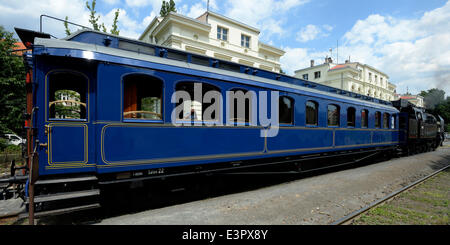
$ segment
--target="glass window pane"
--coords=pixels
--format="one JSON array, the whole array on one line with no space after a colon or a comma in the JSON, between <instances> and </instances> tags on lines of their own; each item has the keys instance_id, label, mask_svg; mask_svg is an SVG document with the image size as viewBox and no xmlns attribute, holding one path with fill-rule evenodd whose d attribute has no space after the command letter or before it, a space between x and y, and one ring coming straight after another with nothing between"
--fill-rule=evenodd
<instances>
[{"instance_id":1,"label":"glass window pane","mask_svg":"<svg viewBox=\"0 0 450 245\"><path fill-rule=\"evenodd\" d=\"M279 98L279 123L282 124L293 124L294 122L294 117L293 119L294 111L294 105L293 100L288 97L284 96L283 96Z\"/></svg>"},{"instance_id":2,"label":"glass window pane","mask_svg":"<svg viewBox=\"0 0 450 245\"><path fill-rule=\"evenodd\" d=\"M250 123L252 119L251 120L252 110L252 104L253 92L243 89L233 89L228 92L229 93L229 107L231 111L230 114L230 121L233 122L246 123Z\"/></svg>"},{"instance_id":3,"label":"glass window pane","mask_svg":"<svg viewBox=\"0 0 450 245\"><path fill-rule=\"evenodd\" d=\"M80 74L67 72L57 72L49 75L49 118L58 119L86 119L87 109L87 79Z\"/></svg>"},{"instance_id":4,"label":"glass window pane","mask_svg":"<svg viewBox=\"0 0 450 245\"><path fill-rule=\"evenodd\" d=\"M123 117L127 119L150 120L162 120L162 82L159 80L150 76L139 74L132 74L124 77L124 106Z\"/></svg>"},{"instance_id":5,"label":"glass window pane","mask_svg":"<svg viewBox=\"0 0 450 245\"><path fill-rule=\"evenodd\" d=\"M383 116L383 128L389 128L389 117L390 117L388 113L384 113Z\"/></svg>"},{"instance_id":6,"label":"glass window pane","mask_svg":"<svg viewBox=\"0 0 450 245\"><path fill-rule=\"evenodd\" d=\"M313 125L317 126L318 124L318 106L316 102L312 101L307 101L306 104L306 124L309 125Z\"/></svg>"},{"instance_id":7,"label":"glass window pane","mask_svg":"<svg viewBox=\"0 0 450 245\"><path fill-rule=\"evenodd\" d=\"M351 127L355 127L356 125L356 117L355 112L356 112L355 108L351 107L349 109L348 107L347 114L347 126Z\"/></svg>"},{"instance_id":8,"label":"glass window pane","mask_svg":"<svg viewBox=\"0 0 450 245\"><path fill-rule=\"evenodd\" d=\"M339 126L339 120L340 116L339 107L335 105L328 105L328 126Z\"/></svg>"},{"instance_id":9,"label":"glass window pane","mask_svg":"<svg viewBox=\"0 0 450 245\"><path fill-rule=\"evenodd\" d=\"M367 128L368 126L368 110L362 110L361 115L361 127Z\"/></svg>"},{"instance_id":10,"label":"glass window pane","mask_svg":"<svg viewBox=\"0 0 450 245\"><path fill-rule=\"evenodd\" d=\"M376 112L375 115L375 128L380 128L381 124L381 114L380 112Z\"/></svg>"},{"instance_id":11,"label":"glass window pane","mask_svg":"<svg viewBox=\"0 0 450 245\"><path fill-rule=\"evenodd\" d=\"M189 93L190 101L185 101L177 99L177 107L183 103L184 104L177 118L181 120L196 121L218 121L220 117L220 100L220 89L212 85L206 83L192 82L181 82L176 85L176 91L183 91ZM196 101L195 93L197 89L201 92L200 97L201 95L200 101ZM205 112L211 105L215 105L215 108L210 108L212 111ZM213 91L218 93L209 93ZM205 95L208 93L206 97Z\"/></svg>"}]
</instances>

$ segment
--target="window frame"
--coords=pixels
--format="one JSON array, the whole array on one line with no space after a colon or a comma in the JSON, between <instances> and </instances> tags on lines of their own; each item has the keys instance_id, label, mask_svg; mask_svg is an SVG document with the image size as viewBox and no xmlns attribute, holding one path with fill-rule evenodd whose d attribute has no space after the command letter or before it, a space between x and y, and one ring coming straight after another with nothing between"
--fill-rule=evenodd
<instances>
[{"instance_id":1,"label":"window frame","mask_svg":"<svg viewBox=\"0 0 450 245\"><path fill-rule=\"evenodd\" d=\"M318 127L319 125L319 103L317 101L311 100L307 100L305 103L305 125L308 127ZM308 115L307 110L308 106L308 102L311 102L315 107L314 113L315 119L314 117L315 124L308 124Z\"/></svg>"},{"instance_id":2,"label":"window frame","mask_svg":"<svg viewBox=\"0 0 450 245\"><path fill-rule=\"evenodd\" d=\"M218 24L217 29L217 39L220 40L228 42L229 29L222 26L219 26ZM224 39L223 37L225 36L226 38Z\"/></svg>"},{"instance_id":3,"label":"window frame","mask_svg":"<svg viewBox=\"0 0 450 245\"><path fill-rule=\"evenodd\" d=\"M295 101L292 97L284 95L283 96L279 96L279 124L282 126L291 126L295 125ZM281 108L281 103L280 103L284 98L288 99L290 101L291 105L290 113L291 121L290 123L282 123L280 119L281 119L281 113L280 106Z\"/></svg>"},{"instance_id":4,"label":"window frame","mask_svg":"<svg viewBox=\"0 0 450 245\"><path fill-rule=\"evenodd\" d=\"M89 99L90 93L89 95L90 87L90 80L88 76L81 72L76 71L72 70L54 70L47 73L46 78L46 100L45 98L46 104L45 106L46 114L45 118L47 122L50 121L73 122L89 122L90 113L89 112L90 101ZM59 118L51 117L51 108L50 102L51 104L50 98L51 100L50 94L52 91L52 76L57 74L74 74L78 76L84 80L85 84L85 118ZM61 90L71 90L69 89L59 89L52 92L55 92ZM81 97L81 93L77 92ZM83 103L83 102L80 98L80 102ZM58 100L53 100L56 101ZM55 114L56 116L56 111Z\"/></svg>"},{"instance_id":5,"label":"window frame","mask_svg":"<svg viewBox=\"0 0 450 245\"><path fill-rule=\"evenodd\" d=\"M340 127L341 123L340 116L341 115L340 110L340 106L336 104L328 104L327 107L327 126L330 127ZM336 107L338 113L337 118L337 125L330 125L330 117L329 112L330 106L332 106Z\"/></svg>"},{"instance_id":6,"label":"window frame","mask_svg":"<svg viewBox=\"0 0 450 245\"><path fill-rule=\"evenodd\" d=\"M254 107L253 102L256 102L255 107L259 106L258 105L257 99L257 95L253 90L240 87L235 87L227 90L226 92L231 92L232 90L235 94L237 90L238 91L242 91L244 94L251 93L252 97L248 99L249 102L248 107L249 111L245 110L245 113L248 113L248 117L248 121L245 121L246 118L244 118L244 121L234 120L238 119L235 114L237 114L237 111L234 111L234 106L237 106L237 104L233 104L233 108L232 109L230 105L231 101L228 100L228 96L226 96L226 100L227 105L226 105L230 110L233 110L233 116L235 116L235 118L230 118L227 116L231 116L231 111L229 115L226 115L226 121L232 124L237 125L248 126L252 126L257 125L258 121L257 108L252 108ZM253 113L252 109L255 109L256 117L257 118L252 117ZM244 96L244 102L245 104L247 100ZM246 116L245 114L244 117Z\"/></svg>"},{"instance_id":7,"label":"window frame","mask_svg":"<svg viewBox=\"0 0 450 245\"><path fill-rule=\"evenodd\" d=\"M164 80L160 78L155 76L143 73L129 73L122 76L121 80L122 92L121 90L122 97L122 99L121 103L122 109L121 117L123 122L142 123L160 123L164 122L165 115L164 114L165 110L164 101L164 97L165 85ZM125 110L125 97L126 89L125 84L126 80L125 79L130 76L139 76L146 77L149 79L157 81L160 83L161 90L160 101L160 114L161 118L159 119L149 119L127 118L124 116Z\"/></svg>"},{"instance_id":8,"label":"window frame","mask_svg":"<svg viewBox=\"0 0 450 245\"><path fill-rule=\"evenodd\" d=\"M194 86L198 83L202 84L202 92L201 115L202 119L201 120L195 119L179 119L177 114L176 120L174 123L181 124L185 123L198 124L221 124L223 119L222 118L222 113L223 107L222 105L223 101L214 101L214 103L219 103L220 111L219 110L219 115L215 115L216 120L204 120L204 109L208 108L209 106L205 106L204 107L205 103L203 99L206 93L210 91L214 91L218 92L221 96L222 98L222 89L218 86L214 84L207 82L203 81L187 80L179 80L181 81L177 81L174 85L174 92L178 91L177 88L180 84L191 84ZM205 91L203 85L205 85L209 87L215 89L206 90ZM175 107L179 106L178 102L178 98L177 100L177 104L176 102ZM191 97L191 101L194 101L194 98Z\"/></svg>"},{"instance_id":9,"label":"window frame","mask_svg":"<svg viewBox=\"0 0 450 245\"><path fill-rule=\"evenodd\" d=\"M241 47L246 48L250 48L251 38L250 36L243 34L241 34ZM248 37L248 41L247 39Z\"/></svg>"},{"instance_id":10,"label":"window frame","mask_svg":"<svg viewBox=\"0 0 450 245\"><path fill-rule=\"evenodd\" d=\"M314 79L318 79L321 78L321 71L318 71L314 72Z\"/></svg>"},{"instance_id":11,"label":"window frame","mask_svg":"<svg viewBox=\"0 0 450 245\"><path fill-rule=\"evenodd\" d=\"M361 112L361 128L369 128L369 110L367 109L362 109ZM365 124L363 124L363 117L365 121ZM365 113L365 116L363 116L363 113Z\"/></svg>"},{"instance_id":12,"label":"window frame","mask_svg":"<svg viewBox=\"0 0 450 245\"><path fill-rule=\"evenodd\" d=\"M391 117L389 113L385 112L384 114L383 112L383 129L389 129L390 127L390 117Z\"/></svg>"},{"instance_id":13,"label":"window frame","mask_svg":"<svg viewBox=\"0 0 450 245\"><path fill-rule=\"evenodd\" d=\"M309 80L309 74L307 73L302 75L302 79L307 80Z\"/></svg>"},{"instance_id":14,"label":"window frame","mask_svg":"<svg viewBox=\"0 0 450 245\"><path fill-rule=\"evenodd\" d=\"M352 128L356 128L356 108L354 107L348 107L347 110L347 127ZM349 125L349 120L350 110L353 110L353 125Z\"/></svg>"},{"instance_id":15,"label":"window frame","mask_svg":"<svg viewBox=\"0 0 450 245\"><path fill-rule=\"evenodd\" d=\"M376 111L374 115L374 128L379 129L381 129L381 115L382 115L380 111Z\"/></svg>"}]
</instances>

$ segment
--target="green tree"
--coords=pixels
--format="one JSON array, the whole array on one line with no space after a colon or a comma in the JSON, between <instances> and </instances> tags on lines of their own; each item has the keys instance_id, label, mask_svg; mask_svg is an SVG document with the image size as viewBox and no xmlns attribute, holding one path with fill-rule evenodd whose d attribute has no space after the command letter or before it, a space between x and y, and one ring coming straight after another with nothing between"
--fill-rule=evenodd
<instances>
[{"instance_id":1,"label":"green tree","mask_svg":"<svg viewBox=\"0 0 450 245\"><path fill-rule=\"evenodd\" d=\"M167 2L163 0L160 12L161 17L165 17L166 16L171 12L177 12L175 5L175 2L172 0L171 0L168 2Z\"/></svg>"},{"instance_id":2,"label":"green tree","mask_svg":"<svg viewBox=\"0 0 450 245\"><path fill-rule=\"evenodd\" d=\"M97 31L102 31L106 34L108 32L106 27L105 27L104 23L101 24L99 23L100 15L96 16L97 13L95 9L96 5L96 0L92 0L92 4L89 4L89 1L86 1L86 7L90 12L89 22L91 23L93 29ZM114 35L119 35L120 32L118 28L118 18L120 12L118 8L115 13L115 15L110 33ZM71 34L70 30L68 27L68 16L66 16L64 24L66 34L69 35Z\"/></svg>"},{"instance_id":3,"label":"green tree","mask_svg":"<svg viewBox=\"0 0 450 245\"><path fill-rule=\"evenodd\" d=\"M25 109L26 99L25 82L26 72L24 66L22 57L13 54L12 51L15 46L14 43L19 41L13 38L13 33L5 30L3 26L0 26L0 89L1 93L0 98L0 134L11 132L11 131L20 134L23 128L23 121L22 114Z\"/></svg>"}]
</instances>

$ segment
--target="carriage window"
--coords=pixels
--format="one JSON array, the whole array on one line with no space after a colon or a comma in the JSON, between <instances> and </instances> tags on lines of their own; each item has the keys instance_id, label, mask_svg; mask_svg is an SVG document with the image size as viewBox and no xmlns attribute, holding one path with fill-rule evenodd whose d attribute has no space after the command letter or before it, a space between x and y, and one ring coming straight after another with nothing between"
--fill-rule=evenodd
<instances>
[{"instance_id":1,"label":"carriage window","mask_svg":"<svg viewBox=\"0 0 450 245\"><path fill-rule=\"evenodd\" d=\"M279 123L282 124L294 124L294 100L290 98L285 96L281 96L279 99Z\"/></svg>"},{"instance_id":2,"label":"carriage window","mask_svg":"<svg viewBox=\"0 0 450 245\"><path fill-rule=\"evenodd\" d=\"M176 92L182 91L186 92L189 96L189 100L185 101L181 100L178 96L176 100L177 101L176 106L182 108L178 113L179 113L177 118L181 120L196 121L219 121L221 113L220 103L221 105L220 96L220 89L212 85L205 83L181 82L176 85ZM195 94L198 90L199 94ZM181 107L181 102L183 104Z\"/></svg>"},{"instance_id":3,"label":"carriage window","mask_svg":"<svg viewBox=\"0 0 450 245\"><path fill-rule=\"evenodd\" d=\"M306 104L306 125L312 125L317 126L318 124L318 106L317 102L311 101L307 101Z\"/></svg>"},{"instance_id":4,"label":"carriage window","mask_svg":"<svg viewBox=\"0 0 450 245\"><path fill-rule=\"evenodd\" d=\"M394 114L391 118L391 129L395 129L396 127L396 119L397 121L396 117L397 118Z\"/></svg>"},{"instance_id":5,"label":"carriage window","mask_svg":"<svg viewBox=\"0 0 450 245\"><path fill-rule=\"evenodd\" d=\"M51 73L48 78L49 84L49 119L86 119L87 115L87 91L88 83L87 78L77 73L63 72Z\"/></svg>"},{"instance_id":6,"label":"carriage window","mask_svg":"<svg viewBox=\"0 0 450 245\"><path fill-rule=\"evenodd\" d=\"M381 126L381 113L377 111L375 114L375 128L380 128Z\"/></svg>"},{"instance_id":7,"label":"carriage window","mask_svg":"<svg viewBox=\"0 0 450 245\"><path fill-rule=\"evenodd\" d=\"M132 74L124 77L124 104L123 117L126 119L149 120L162 120L162 88L163 86L160 80L147 75L139 74Z\"/></svg>"},{"instance_id":8,"label":"carriage window","mask_svg":"<svg viewBox=\"0 0 450 245\"><path fill-rule=\"evenodd\" d=\"M328 126L339 126L340 122L340 113L339 106L335 105L328 105Z\"/></svg>"},{"instance_id":9,"label":"carriage window","mask_svg":"<svg viewBox=\"0 0 450 245\"><path fill-rule=\"evenodd\" d=\"M243 89L233 89L228 91L229 97L230 118L229 118L231 122L242 123L251 123L253 119L252 118L253 100L256 99L254 92Z\"/></svg>"},{"instance_id":10,"label":"carriage window","mask_svg":"<svg viewBox=\"0 0 450 245\"><path fill-rule=\"evenodd\" d=\"M384 113L383 116L383 128L389 128L389 121L390 115L388 113Z\"/></svg>"},{"instance_id":11,"label":"carriage window","mask_svg":"<svg viewBox=\"0 0 450 245\"><path fill-rule=\"evenodd\" d=\"M347 126L350 127L355 127L356 123L356 112L355 108L351 107L350 106L347 110Z\"/></svg>"},{"instance_id":12,"label":"carriage window","mask_svg":"<svg viewBox=\"0 0 450 245\"><path fill-rule=\"evenodd\" d=\"M361 113L361 127L366 128L368 127L368 114L369 114L368 110L362 110Z\"/></svg>"}]
</instances>

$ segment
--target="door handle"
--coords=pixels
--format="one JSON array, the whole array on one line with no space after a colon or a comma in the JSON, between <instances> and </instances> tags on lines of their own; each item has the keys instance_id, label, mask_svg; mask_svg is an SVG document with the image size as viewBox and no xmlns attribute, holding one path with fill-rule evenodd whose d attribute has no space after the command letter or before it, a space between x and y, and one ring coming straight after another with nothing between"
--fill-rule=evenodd
<instances>
[{"instance_id":1,"label":"door handle","mask_svg":"<svg viewBox=\"0 0 450 245\"><path fill-rule=\"evenodd\" d=\"M40 143L39 146L42 147L48 147L48 143Z\"/></svg>"}]
</instances>

